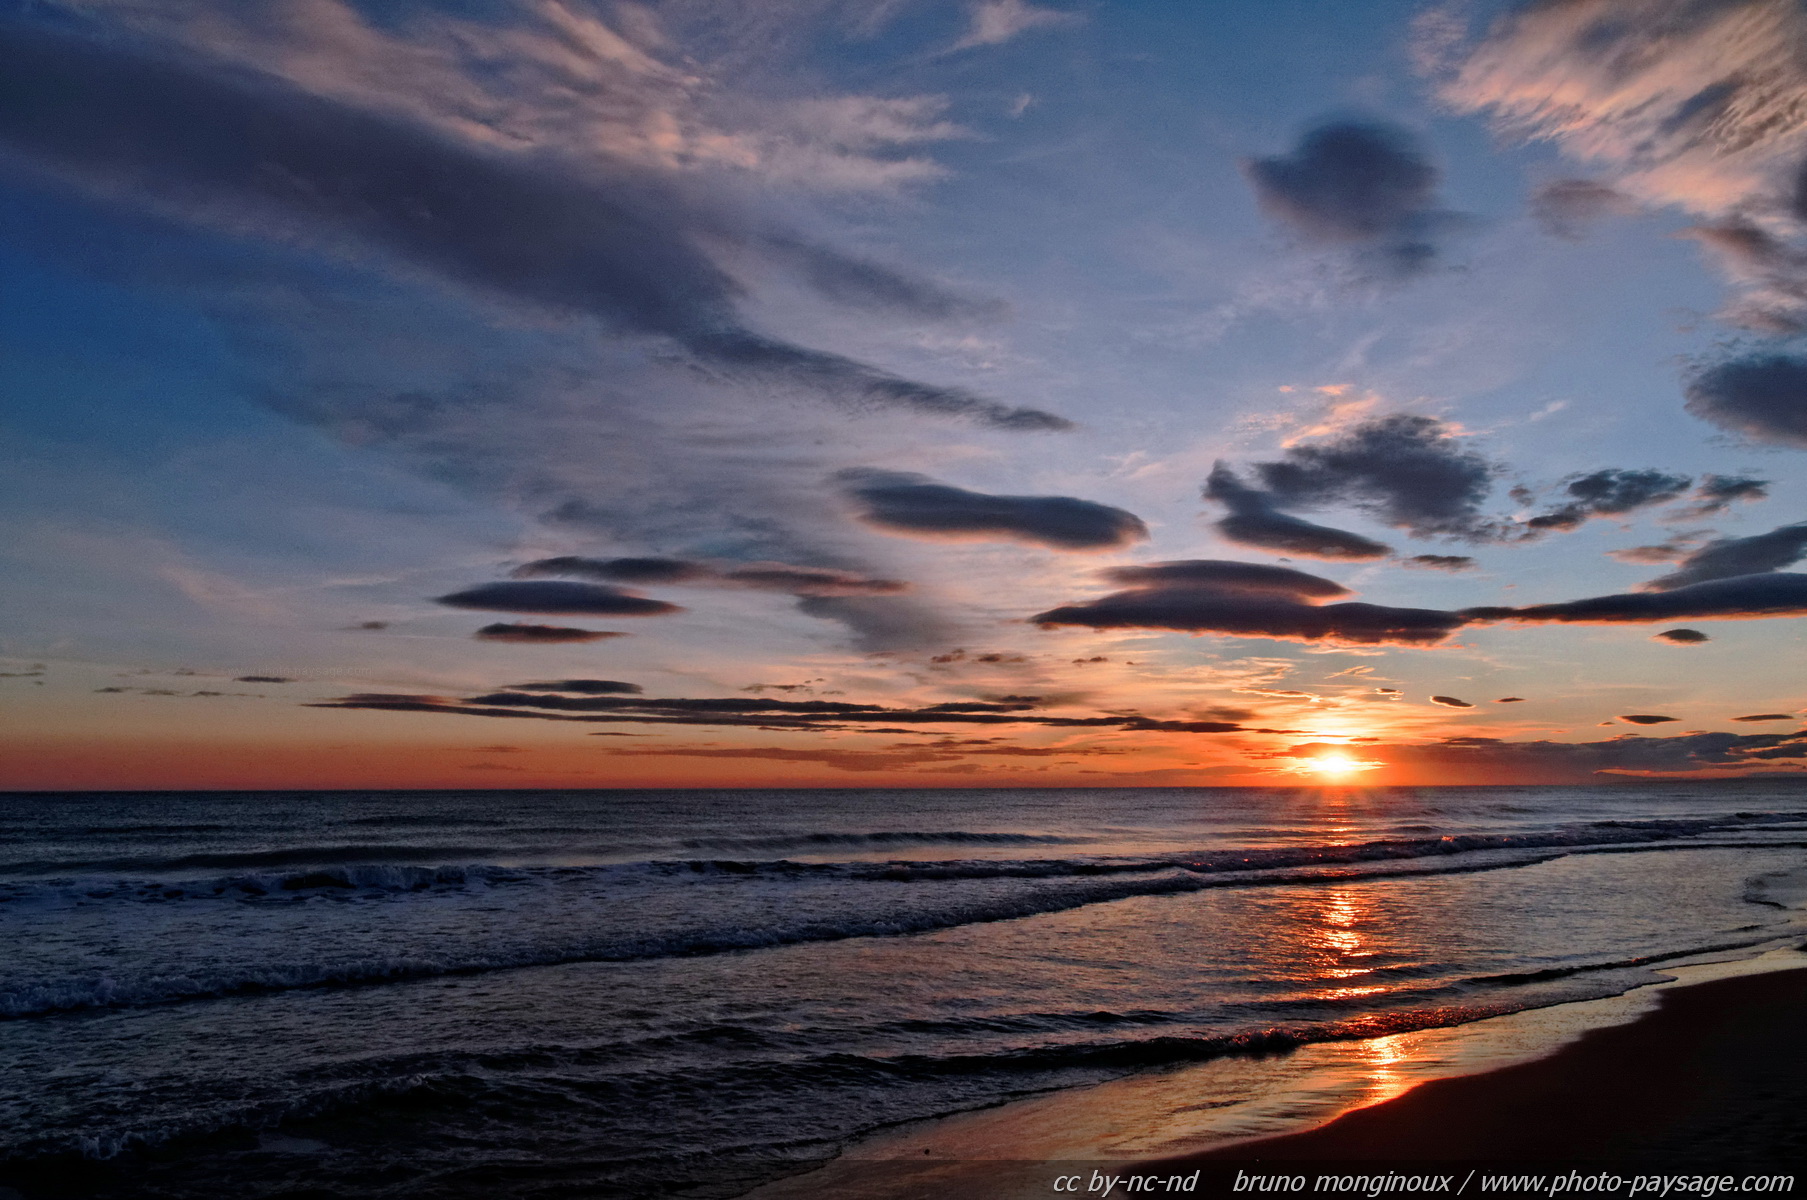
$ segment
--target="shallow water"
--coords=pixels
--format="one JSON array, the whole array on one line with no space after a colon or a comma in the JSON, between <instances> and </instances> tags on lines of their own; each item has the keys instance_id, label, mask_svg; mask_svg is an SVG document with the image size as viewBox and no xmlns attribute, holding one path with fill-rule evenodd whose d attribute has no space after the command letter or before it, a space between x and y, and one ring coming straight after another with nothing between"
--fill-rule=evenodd
<instances>
[{"instance_id":1,"label":"shallow water","mask_svg":"<svg viewBox=\"0 0 1807 1200\"><path fill-rule=\"evenodd\" d=\"M339 1196L729 1195L828 1155L873 1128L1145 1070L1342 1038L1425 1029L1624 991L1676 958L1798 939L1807 872L1807 791L1750 785L1258 790L72 794L0 796L0 1032L0 1178L97 1180L127 1196L275 1196L313 1188Z\"/></svg>"}]
</instances>

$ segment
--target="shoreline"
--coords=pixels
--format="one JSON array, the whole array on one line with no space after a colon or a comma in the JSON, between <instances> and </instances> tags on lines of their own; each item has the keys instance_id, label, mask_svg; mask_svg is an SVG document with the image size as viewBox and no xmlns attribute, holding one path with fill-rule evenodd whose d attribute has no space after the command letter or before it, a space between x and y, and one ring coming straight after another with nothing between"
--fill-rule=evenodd
<instances>
[{"instance_id":1,"label":"shoreline","mask_svg":"<svg viewBox=\"0 0 1807 1200\"><path fill-rule=\"evenodd\" d=\"M1656 1008L1630 1023L1593 1030L1549 1056L1479 1074L1430 1081L1381 1104L1352 1111L1319 1128L1169 1160L1159 1166L1335 1161L1570 1163L1606 1162L1711 1168L1800 1165L1807 1157L1807 966L1790 970L1730 977L1664 991Z\"/></svg>"},{"instance_id":2,"label":"shoreline","mask_svg":"<svg viewBox=\"0 0 1807 1200\"><path fill-rule=\"evenodd\" d=\"M1585 1159L1586 1153L1535 1147L1533 1135L1503 1140L1497 1130L1517 1112L1546 1110L1540 1136L1553 1139L1569 1124L1564 1114L1576 1102L1547 1100L1550 1086L1594 1087L1587 1105L1601 1111L1588 1136L1599 1137L1617 1113L1619 1136L1597 1147L1622 1156L1637 1149L1626 1135L1648 1116L1643 1101L1664 1091L1623 1081L1622 1069L1670 1070L1669 1108L1685 1118L1773 1065L1789 1096L1768 1108L1779 1116L1751 1136L1774 1139L1785 1124L1807 1131L1807 1079L1792 1085L1788 1068L1807 1059L1807 952L1774 948L1754 957L1667 967L1663 979L1611 997L1531 1009L1468 1024L1343 1043L1314 1043L1284 1055L1219 1060L1011 1101L991 1108L925 1120L866 1136L818 1168L768 1183L744 1195L746 1200L899 1200L931 1195L957 1200L1049 1196L1052 1178L1075 1170L1161 1174L1293 1161L1402 1163L1433 1160ZM1452 1089L1463 1107L1466 1135L1437 1121ZM1806 1142L1776 1160L1807 1161ZM1715 1030L1748 1044L1715 1047ZM1672 1037L1694 1049L1669 1053L1663 1041ZM1711 1159L1706 1131L1695 1130L1692 1138ZM1681 1053L1689 1058L1685 1070L1671 1067ZM1635 1114L1621 1097L1639 1095Z\"/></svg>"}]
</instances>

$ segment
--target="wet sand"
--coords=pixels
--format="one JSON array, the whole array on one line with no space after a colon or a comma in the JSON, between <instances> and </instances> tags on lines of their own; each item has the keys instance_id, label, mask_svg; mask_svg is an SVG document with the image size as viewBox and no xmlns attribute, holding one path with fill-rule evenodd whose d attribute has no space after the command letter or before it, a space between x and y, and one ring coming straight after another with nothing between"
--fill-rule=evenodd
<instances>
[{"instance_id":1,"label":"wet sand","mask_svg":"<svg viewBox=\"0 0 1807 1200\"><path fill-rule=\"evenodd\" d=\"M1548 1058L1474 1075L1431 1081L1383 1103L1349 1113L1320 1128L1168 1160L1158 1167L1302 1161L1399 1161L1601 1162L1734 1168L1750 1165L1807 1166L1807 969L1733 978L1663 991L1658 1008L1632 1023L1590 1032Z\"/></svg>"},{"instance_id":2,"label":"wet sand","mask_svg":"<svg viewBox=\"0 0 1807 1200\"><path fill-rule=\"evenodd\" d=\"M1473 1025L1343 1044L1320 1044L1269 1060L1224 1060L1172 1073L1156 1072L909 1126L866 1140L824 1167L757 1188L746 1200L1020 1200L1046 1196L1062 1174L1206 1174L1198 1194L1216 1194L1236 1167L1274 1168L1290 1162L1396 1165L1437 1162L1512 1165L1609 1163L1630 1168L1807 1168L1807 957L1780 949L1759 960L1678 968L1675 981L1603 1000L1515 1014Z\"/></svg>"}]
</instances>

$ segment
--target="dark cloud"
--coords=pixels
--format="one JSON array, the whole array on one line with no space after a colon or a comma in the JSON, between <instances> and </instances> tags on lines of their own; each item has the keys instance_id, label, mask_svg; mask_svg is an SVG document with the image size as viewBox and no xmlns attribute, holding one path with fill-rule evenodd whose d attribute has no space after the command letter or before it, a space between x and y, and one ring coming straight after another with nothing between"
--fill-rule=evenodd
<instances>
[{"instance_id":1,"label":"dark cloud","mask_svg":"<svg viewBox=\"0 0 1807 1200\"><path fill-rule=\"evenodd\" d=\"M957 764L971 751L957 752L929 747L880 750L817 748L753 747L720 748L699 747L658 747L609 750L613 757L670 757L763 760L818 765L851 772L866 772L925 768L932 772L938 764Z\"/></svg>"},{"instance_id":2,"label":"dark cloud","mask_svg":"<svg viewBox=\"0 0 1807 1200\"><path fill-rule=\"evenodd\" d=\"M1461 616L1478 621L1556 622L1613 624L1664 621L1679 619L1735 619L1807 615L1807 574L1774 573L1741 576L1687 585L1667 591L1610 595L1560 603L1528 606L1519 608L1491 607L1462 610Z\"/></svg>"},{"instance_id":3,"label":"dark cloud","mask_svg":"<svg viewBox=\"0 0 1807 1200\"><path fill-rule=\"evenodd\" d=\"M1569 530L1577 528L1592 517L1621 515L1676 499L1685 493L1692 483L1691 477L1672 475L1653 470L1603 469L1564 480L1566 500L1553 510L1526 520L1527 528L1534 531Z\"/></svg>"},{"instance_id":4,"label":"dark cloud","mask_svg":"<svg viewBox=\"0 0 1807 1200\"><path fill-rule=\"evenodd\" d=\"M1353 594L1349 589L1333 581L1290 568L1222 560L1181 560L1110 568L1101 573L1109 581L1133 587L1198 587L1255 597L1268 596L1306 602Z\"/></svg>"},{"instance_id":5,"label":"dark cloud","mask_svg":"<svg viewBox=\"0 0 1807 1200\"><path fill-rule=\"evenodd\" d=\"M683 611L679 606L599 584L556 582L496 582L477 586L436 598L436 603L457 608L533 614L639 616L663 615Z\"/></svg>"},{"instance_id":6,"label":"dark cloud","mask_svg":"<svg viewBox=\"0 0 1807 1200\"><path fill-rule=\"evenodd\" d=\"M1526 698L1514 696L1499 698L1493 702L1502 704L1511 703L1524 702Z\"/></svg>"},{"instance_id":7,"label":"dark cloud","mask_svg":"<svg viewBox=\"0 0 1807 1200\"><path fill-rule=\"evenodd\" d=\"M1686 411L1703 420L1754 441L1807 448L1807 358L1770 353L1729 360L1696 372L1685 385Z\"/></svg>"},{"instance_id":8,"label":"dark cloud","mask_svg":"<svg viewBox=\"0 0 1807 1200\"><path fill-rule=\"evenodd\" d=\"M1796 719L1795 715L1790 713L1762 713L1730 717L1729 720L1736 722L1750 722L1787 721Z\"/></svg>"},{"instance_id":9,"label":"dark cloud","mask_svg":"<svg viewBox=\"0 0 1807 1200\"><path fill-rule=\"evenodd\" d=\"M1071 497L990 495L943 484L919 474L863 468L841 471L834 477L851 497L861 502L860 518L869 524L890 531L931 538L1023 541L1059 550L1082 551L1118 548L1146 538L1149 532L1140 518L1122 509Z\"/></svg>"},{"instance_id":10,"label":"dark cloud","mask_svg":"<svg viewBox=\"0 0 1807 1200\"><path fill-rule=\"evenodd\" d=\"M1472 703L1450 696L1434 695L1430 697L1432 703L1448 707L1459 708L1474 708Z\"/></svg>"},{"instance_id":11,"label":"dark cloud","mask_svg":"<svg viewBox=\"0 0 1807 1200\"><path fill-rule=\"evenodd\" d=\"M1462 615L1431 610L1394 608L1356 602L1321 604L1328 597L1349 594L1340 584L1286 568L1212 560L1194 560L1115 569L1105 573L1106 578L1130 587L1086 604L1063 606L1030 618L1044 628L1066 625L1100 628L1144 628L1307 641L1360 644L1429 644L1441 641L1467 621Z\"/></svg>"},{"instance_id":12,"label":"dark cloud","mask_svg":"<svg viewBox=\"0 0 1807 1200\"><path fill-rule=\"evenodd\" d=\"M534 578L550 576L563 576L635 584L679 584L715 578L715 572L705 564L680 559L661 557L624 557L601 559L573 556L559 556L532 561L512 570L511 575L517 578Z\"/></svg>"},{"instance_id":13,"label":"dark cloud","mask_svg":"<svg viewBox=\"0 0 1807 1200\"><path fill-rule=\"evenodd\" d=\"M584 643L627 636L627 634L613 631L594 631L576 628L520 623L494 623L480 628L472 636L478 640L535 644Z\"/></svg>"},{"instance_id":14,"label":"dark cloud","mask_svg":"<svg viewBox=\"0 0 1807 1200\"><path fill-rule=\"evenodd\" d=\"M350 631L380 631L388 628L391 623L386 621L372 620L359 623L349 628Z\"/></svg>"},{"instance_id":15,"label":"dark cloud","mask_svg":"<svg viewBox=\"0 0 1807 1200\"><path fill-rule=\"evenodd\" d=\"M736 308L743 289L705 249L711 240L752 241L716 205L700 204L648 170L618 160L599 170L530 150L491 151L410 122L351 107L260 73L217 66L190 57L131 51L119 39L89 40L17 20L0 25L0 141L32 165L89 192L148 205L199 223L344 251L354 245L477 288L559 311L587 314L625 332L669 338L710 369L793 384L855 406L902 407L1017 430L1067 429L1071 422L1038 410L1013 407L958 389L904 379L853 360L766 337L743 327ZM866 264L841 263L824 250L804 273L844 297L854 292L898 306L928 299L922 288Z\"/></svg>"},{"instance_id":16,"label":"dark cloud","mask_svg":"<svg viewBox=\"0 0 1807 1200\"><path fill-rule=\"evenodd\" d=\"M1652 640L1659 640L1673 644L1682 645L1691 645L1703 643L1711 640L1709 636L1698 630L1683 628L1678 628L1660 632L1654 635Z\"/></svg>"},{"instance_id":17,"label":"dark cloud","mask_svg":"<svg viewBox=\"0 0 1807 1200\"><path fill-rule=\"evenodd\" d=\"M854 730L910 732L897 726L980 725L1210 734L1229 733L1283 733L1296 731L1250 727L1233 720L1167 719L1120 711L1091 716L1055 716L1036 711L1039 701L1031 696L984 701L956 701L910 708L840 701L755 698L650 698L626 695L568 694L546 690L550 685L527 684L464 698L421 694L361 693L307 705L311 707L409 712L587 723L748 727L778 730Z\"/></svg>"},{"instance_id":18,"label":"dark cloud","mask_svg":"<svg viewBox=\"0 0 1807 1200\"><path fill-rule=\"evenodd\" d=\"M1735 217L1691 228L1686 233L1712 253L1743 292L1722 315L1731 321L1770 334L1793 335L1807 328L1803 310L1807 310L1807 251L1743 217Z\"/></svg>"},{"instance_id":19,"label":"dark cloud","mask_svg":"<svg viewBox=\"0 0 1807 1200\"><path fill-rule=\"evenodd\" d=\"M1001 664L1023 664L1029 661L1027 656L995 652L970 653L963 648L957 648L951 651L930 657L929 662L936 665L949 665L964 662L992 665Z\"/></svg>"},{"instance_id":20,"label":"dark cloud","mask_svg":"<svg viewBox=\"0 0 1807 1200\"><path fill-rule=\"evenodd\" d=\"M1643 565L1673 563L1687 557L1710 532L1702 530L1675 534L1662 543L1606 551L1608 557L1621 562Z\"/></svg>"},{"instance_id":21,"label":"dark cloud","mask_svg":"<svg viewBox=\"0 0 1807 1200\"><path fill-rule=\"evenodd\" d=\"M1664 723L1676 722L1680 719L1670 716L1651 714L1621 714L1617 719L1630 723L1641 725L1650 725Z\"/></svg>"},{"instance_id":22,"label":"dark cloud","mask_svg":"<svg viewBox=\"0 0 1807 1200\"><path fill-rule=\"evenodd\" d=\"M1419 554L1404 560L1403 565L1409 568L1428 569L1456 572L1472 569L1478 564L1472 556L1424 554Z\"/></svg>"},{"instance_id":23,"label":"dark cloud","mask_svg":"<svg viewBox=\"0 0 1807 1200\"><path fill-rule=\"evenodd\" d=\"M650 584L721 586L784 592L800 596L892 595L909 590L904 581L867 577L853 571L765 562L729 565L671 558L649 557L603 559L563 556L529 562L510 573L517 578L559 576Z\"/></svg>"},{"instance_id":24,"label":"dark cloud","mask_svg":"<svg viewBox=\"0 0 1807 1200\"><path fill-rule=\"evenodd\" d=\"M911 589L904 581L869 576L855 571L824 567L804 567L775 562L725 563L661 557L596 558L561 556L529 562L511 572L517 577L563 576L624 582L743 589L782 592L796 597L798 610L815 618L839 621L851 630L860 649L871 651L915 649L942 639L955 631L933 610L897 596Z\"/></svg>"},{"instance_id":25,"label":"dark cloud","mask_svg":"<svg viewBox=\"0 0 1807 1200\"><path fill-rule=\"evenodd\" d=\"M900 580L864 577L853 572L824 568L797 567L774 563L756 563L724 571L720 577L726 582L753 589L785 592L802 596L844 596L897 594L908 590L910 585Z\"/></svg>"},{"instance_id":26,"label":"dark cloud","mask_svg":"<svg viewBox=\"0 0 1807 1200\"><path fill-rule=\"evenodd\" d=\"M1773 572L1797 562L1807 554L1807 522L1779 527L1766 533L1742 538L1719 539L1708 543L1683 558L1677 570L1643 584L1645 590L1668 591L1707 581Z\"/></svg>"},{"instance_id":27,"label":"dark cloud","mask_svg":"<svg viewBox=\"0 0 1807 1200\"><path fill-rule=\"evenodd\" d=\"M570 693L584 695L627 694L638 695L645 690L639 685L622 681L593 679L569 679L554 681L540 681L509 685L505 690L523 692Z\"/></svg>"},{"instance_id":28,"label":"dark cloud","mask_svg":"<svg viewBox=\"0 0 1807 1200\"><path fill-rule=\"evenodd\" d=\"M1530 201L1531 213L1549 234L1569 240L1579 240L1586 226L1601 218L1626 215L1636 210L1636 205L1628 196L1610 187L1591 180L1570 178L1549 181L1535 188Z\"/></svg>"},{"instance_id":29,"label":"dark cloud","mask_svg":"<svg viewBox=\"0 0 1807 1200\"><path fill-rule=\"evenodd\" d=\"M674 757L760 759L821 765L854 772L921 768L931 772L949 770L939 764L953 764L971 756L1056 758L1076 758L1127 753L1124 748L1095 746L1056 747L989 745L982 739L941 738L920 745L898 743L882 749L759 747L726 748L673 746L609 750L613 757Z\"/></svg>"},{"instance_id":30,"label":"dark cloud","mask_svg":"<svg viewBox=\"0 0 1807 1200\"><path fill-rule=\"evenodd\" d=\"M247 675L234 678L236 682L281 684L294 682L293 678L269 675Z\"/></svg>"},{"instance_id":31,"label":"dark cloud","mask_svg":"<svg viewBox=\"0 0 1807 1200\"><path fill-rule=\"evenodd\" d=\"M1438 207L1439 173L1408 130L1372 122L1345 121L1324 124L1306 133L1290 155L1249 160L1243 167L1263 211L1308 242L1351 247L1386 275L1405 277L1427 269L1439 256L1438 238L1462 220Z\"/></svg>"},{"instance_id":32,"label":"dark cloud","mask_svg":"<svg viewBox=\"0 0 1807 1200\"><path fill-rule=\"evenodd\" d=\"M1800 734L1761 734L1703 733L1658 737L1628 733L1605 741L1574 743L1546 741L1516 742L1484 737L1457 737L1420 745L1383 744L1365 748L1365 753L1394 765L1419 765L1446 768L1470 778L1483 777L1489 772L1508 773L1523 779L1557 781L1583 779L1600 772L1667 772L1761 764L1766 759L1807 757L1807 738ZM1303 757L1324 750L1324 743L1292 747L1282 753Z\"/></svg>"},{"instance_id":33,"label":"dark cloud","mask_svg":"<svg viewBox=\"0 0 1807 1200\"><path fill-rule=\"evenodd\" d=\"M843 253L793 236L771 235L761 240L762 249L792 268L821 295L840 304L942 320L1002 317L1008 306L996 301L976 300L899 269Z\"/></svg>"},{"instance_id":34,"label":"dark cloud","mask_svg":"<svg viewBox=\"0 0 1807 1200\"><path fill-rule=\"evenodd\" d=\"M1389 546L1354 533L1316 524L1277 511L1269 494L1247 486L1225 462L1216 463L1202 492L1206 498L1223 504L1230 512L1213 526L1229 542L1297 556L1329 560L1368 560L1384 558L1393 553Z\"/></svg>"},{"instance_id":35,"label":"dark cloud","mask_svg":"<svg viewBox=\"0 0 1807 1200\"><path fill-rule=\"evenodd\" d=\"M1706 474L1690 498L1697 502L1687 509L1685 516L1699 518L1716 515L1727 510L1734 502L1752 502L1768 498L1769 481L1749 477Z\"/></svg>"},{"instance_id":36,"label":"dark cloud","mask_svg":"<svg viewBox=\"0 0 1807 1200\"><path fill-rule=\"evenodd\" d=\"M993 428L1022 432L1065 431L1076 427L1071 420L1037 409L1010 406L957 387L930 384L896 376L840 355L809 349L737 328L692 334L682 339L683 345L711 365L769 377L807 387L857 408L904 408L935 415L969 419Z\"/></svg>"},{"instance_id":37,"label":"dark cloud","mask_svg":"<svg viewBox=\"0 0 1807 1200\"><path fill-rule=\"evenodd\" d=\"M1480 510L1502 468L1464 445L1452 429L1433 417L1396 413L1362 423L1322 441L1289 448L1280 460L1257 463L1252 467L1270 503L1282 508L1351 504L1388 525L1404 529L1416 536L1487 540L1501 536L1496 523L1483 517Z\"/></svg>"}]
</instances>

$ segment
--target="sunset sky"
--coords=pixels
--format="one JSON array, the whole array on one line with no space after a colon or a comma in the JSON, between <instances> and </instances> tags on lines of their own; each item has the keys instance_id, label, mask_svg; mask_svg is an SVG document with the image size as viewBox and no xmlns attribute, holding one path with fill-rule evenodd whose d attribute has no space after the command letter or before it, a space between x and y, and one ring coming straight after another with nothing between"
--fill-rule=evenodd
<instances>
[{"instance_id":1,"label":"sunset sky","mask_svg":"<svg viewBox=\"0 0 1807 1200\"><path fill-rule=\"evenodd\" d=\"M1084 0L519 0L0 0L0 788L1214 785L1555 782L1802 771L1807 526L1807 14L1791 0L1572 0L1562 3Z\"/></svg>"}]
</instances>

